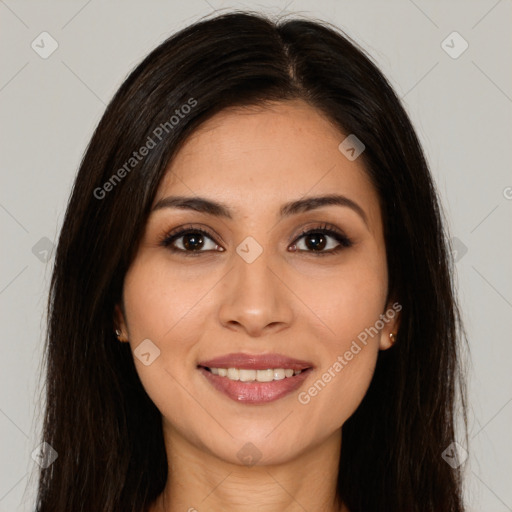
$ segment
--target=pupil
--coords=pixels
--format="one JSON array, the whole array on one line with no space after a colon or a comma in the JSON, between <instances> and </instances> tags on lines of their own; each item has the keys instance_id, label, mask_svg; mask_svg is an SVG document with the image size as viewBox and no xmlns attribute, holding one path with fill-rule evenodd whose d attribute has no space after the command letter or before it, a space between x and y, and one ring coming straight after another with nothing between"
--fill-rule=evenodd
<instances>
[{"instance_id":1,"label":"pupil","mask_svg":"<svg viewBox=\"0 0 512 512\"><path fill-rule=\"evenodd\" d=\"M315 233L308 235L306 238L306 245L308 249L317 250L321 250L325 247L326 243L325 244L326 240L322 233ZM312 243L308 243L311 242L312 240Z\"/></svg>"},{"instance_id":2,"label":"pupil","mask_svg":"<svg viewBox=\"0 0 512 512\"><path fill-rule=\"evenodd\" d=\"M203 238L201 234L186 234L188 235L184 235L183 242L184 247L187 249L195 250L196 249L200 249L204 244Z\"/></svg>"}]
</instances>

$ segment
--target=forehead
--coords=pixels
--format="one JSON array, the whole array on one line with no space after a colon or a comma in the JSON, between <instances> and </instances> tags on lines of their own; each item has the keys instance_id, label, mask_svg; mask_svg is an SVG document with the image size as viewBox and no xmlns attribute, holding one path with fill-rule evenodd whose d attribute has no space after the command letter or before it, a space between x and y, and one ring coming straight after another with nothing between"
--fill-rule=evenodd
<instances>
[{"instance_id":1,"label":"forehead","mask_svg":"<svg viewBox=\"0 0 512 512\"><path fill-rule=\"evenodd\" d=\"M155 202L169 194L206 196L230 205L235 215L243 216L255 210L277 210L281 204L305 196L337 193L345 195L362 205L372 222L380 222L380 216L377 194L366 172L362 159L348 160L338 147L348 134L344 134L317 110L300 100L269 104L264 107L242 107L226 109L203 123L185 142L169 166L155 198Z\"/></svg>"}]
</instances>

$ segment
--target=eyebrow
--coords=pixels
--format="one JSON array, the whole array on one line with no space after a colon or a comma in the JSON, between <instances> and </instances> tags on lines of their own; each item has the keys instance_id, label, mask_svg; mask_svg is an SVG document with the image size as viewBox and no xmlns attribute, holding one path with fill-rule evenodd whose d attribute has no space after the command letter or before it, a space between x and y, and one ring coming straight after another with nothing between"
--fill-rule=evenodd
<instances>
[{"instance_id":1,"label":"eyebrow","mask_svg":"<svg viewBox=\"0 0 512 512\"><path fill-rule=\"evenodd\" d=\"M363 219L364 223L368 226L368 219L366 214L362 207L354 201L345 196L336 194L308 197L286 203L280 207L279 215L282 219L296 214L314 210L326 206L336 206L347 207L353 210ZM228 219L233 219L231 208L226 204L201 197L169 196L158 201L151 211L159 210L165 208L171 208L191 210L211 215Z\"/></svg>"}]
</instances>

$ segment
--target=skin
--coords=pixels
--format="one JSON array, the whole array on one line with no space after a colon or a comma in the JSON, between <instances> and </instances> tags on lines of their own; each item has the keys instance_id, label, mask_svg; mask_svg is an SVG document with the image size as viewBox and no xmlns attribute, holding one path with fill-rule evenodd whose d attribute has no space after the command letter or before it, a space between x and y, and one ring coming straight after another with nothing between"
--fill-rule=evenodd
<instances>
[{"instance_id":1,"label":"skin","mask_svg":"<svg viewBox=\"0 0 512 512\"><path fill-rule=\"evenodd\" d=\"M169 470L167 485L151 512L201 511L291 512L309 510L332 512L349 510L336 501L336 482L341 444L341 427L357 408L369 387L379 351L390 348L389 333L398 331L398 314L359 352L307 405L298 402L298 393L308 389L346 351L361 332L374 324L393 302L386 303L388 280L382 221L377 193L369 180L361 158L350 162L337 147L346 136L320 113L302 101L293 100L260 107L227 109L208 120L188 139L170 165L153 202L171 195L199 196L225 203L232 209L233 220L185 209L163 208L151 212L138 253L125 278L122 303L116 307L116 322L133 351L144 339L151 339L161 353L148 367L134 356L135 365L145 390L161 412ZM276 401L259 406L235 402L213 388L197 367L198 362L233 352L281 354L312 362L315 367L300 389ZM215 238L203 238L205 245L197 257L174 253L159 243L172 229L189 224L210 230ZM320 256L306 245L308 237L299 238L303 228L320 228L324 222L333 224L354 242L337 253ZM344 194L365 210L366 222L351 208L331 205L279 219L280 205L293 200L335 193ZM263 248L263 253L250 265L235 252L238 245L249 235ZM260 457L254 466L244 465L236 454L248 442L256 447ZM329 234L324 252L340 244ZM183 236L173 244L183 249ZM295 242L299 251L289 250ZM213 250L217 243L224 251Z\"/></svg>"}]
</instances>

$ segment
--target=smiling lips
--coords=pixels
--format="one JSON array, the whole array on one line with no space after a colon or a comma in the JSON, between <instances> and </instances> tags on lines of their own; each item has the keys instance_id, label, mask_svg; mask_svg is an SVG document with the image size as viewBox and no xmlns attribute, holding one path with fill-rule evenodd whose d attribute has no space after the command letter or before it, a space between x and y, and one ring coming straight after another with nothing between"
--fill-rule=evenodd
<instances>
[{"instance_id":1,"label":"smiling lips","mask_svg":"<svg viewBox=\"0 0 512 512\"><path fill-rule=\"evenodd\" d=\"M297 389L307 377L313 367L312 363L291 358L277 354L252 355L239 353L223 356L199 363L198 368L211 384L234 401L253 404L262 404L279 399Z\"/></svg>"}]
</instances>

